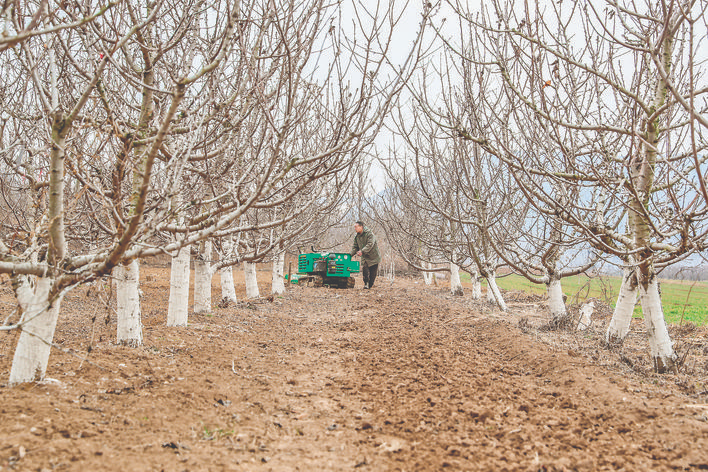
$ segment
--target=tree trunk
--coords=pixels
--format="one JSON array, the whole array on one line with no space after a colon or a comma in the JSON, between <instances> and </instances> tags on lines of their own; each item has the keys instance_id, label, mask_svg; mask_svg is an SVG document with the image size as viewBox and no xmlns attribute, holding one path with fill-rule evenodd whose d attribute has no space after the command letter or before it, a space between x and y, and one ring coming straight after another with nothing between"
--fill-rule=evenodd
<instances>
[{"instance_id":1,"label":"tree trunk","mask_svg":"<svg viewBox=\"0 0 708 472\"><path fill-rule=\"evenodd\" d=\"M37 277L35 281L36 285L32 290L29 277L22 277L16 290L18 302L23 311L21 332L15 351L8 384L14 385L43 379L45 375L62 297L61 293L55 296L50 305L50 299L54 279L49 277ZM64 217L65 158L66 138L72 127L72 119L65 117L59 106L56 85L56 66L53 54L50 54L51 78L52 106L56 109L52 115L51 142L47 214L49 243L47 253L47 262L52 265L59 265L65 256L66 248Z\"/></svg>"},{"instance_id":2,"label":"tree trunk","mask_svg":"<svg viewBox=\"0 0 708 472\"><path fill-rule=\"evenodd\" d=\"M212 272L211 262L212 252L212 242L208 240L200 242L200 252L198 256L195 260L194 309L195 313L211 313Z\"/></svg>"},{"instance_id":3,"label":"tree trunk","mask_svg":"<svg viewBox=\"0 0 708 472\"><path fill-rule=\"evenodd\" d=\"M491 283L489 282L490 278L495 280L494 281L494 282L496 286L495 277L494 275L488 278L487 277L488 284L488 288L486 294L486 301L489 303L496 303L496 300L495 295L491 287Z\"/></svg>"},{"instance_id":4,"label":"tree trunk","mask_svg":"<svg viewBox=\"0 0 708 472\"><path fill-rule=\"evenodd\" d=\"M119 265L114 268L113 275L116 281L117 317L117 343L132 347L137 347L142 345L143 338L142 333L141 314L139 294L139 261L136 259L128 265Z\"/></svg>"},{"instance_id":5,"label":"tree trunk","mask_svg":"<svg viewBox=\"0 0 708 472\"><path fill-rule=\"evenodd\" d=\"M235 290L233 274L233 265L228 265L220 269L221 300L233 303L237 303L237 296ZM230 236L222 240L222 248L223 250L221 256L222 260L229 262L233 255L233 242Z\"/></svg>"},{"instance_id":6,"label":"tree trunk","mask_svg":"<svg viewBox=\"0 0 708 472\"><path fill-rule=\"evenodd\" d=\"M190 248L187 246L180 249L178 253L172 258L169 301L168 303L167 326L187 326L188 322L189 294L190 260Z\"/></svg>"},{"instance_id":7,"label":"tree trunk","mask_svg":"<svg viewBox=\"0 0 708 472\"><path fill-rule=\"evenodd\" d=\"M237 296L235 290L233 274L233 266L227 266L220 269L220 278L221 292L222 300L226 300L233 303L237 303Z\"/></svg>"},{"instance_id":8,"label":"tree trunk","mask_svg":"<svg viewBox=\"0 0 708 472\"><path fill-rule=\"evenodd\" d=\"M42 380L45 375L50 354L51 346L58 318L62 295L58 296L50 305L48 299L52 283L51 278L37 278L34 291L30 286L29 280L25 279L22 287L18 288L18 301L23 311L21 333L15 350L9 378L9 385L11 386L26 382L32 382Z\"/></svg>"},{"instance_id":9,"label":"tree trunk","mask_svg":"<svg viewBox=\"0 0 708 472\"><path fill-rule=\"evenodd\" d=\"M453 263L450 263L450 286L451 294L457 296L463 296L464 294L463 288L461 283L459 271L459 266Z\"/></svg>"},{"instance_id":10,"label":"tree trunk","mask_svg":"<svg viewBox=\"0 0 708 472\"><path fill-rule=\"evenodd\" d=\"M663 373L675 369L676 361L676 355L673 350L672 343L665 322L657 278L654 274L646 284L639 284L639 288L641 303L651 351L651 355L654 362L654 368L657 373Z\"/></svg>"},{"instance_id":11,"label":"tree trunk","mask_svg":"<svg viewBox=\"0 0 708 472\"><path fill-rule=\"evenodd\" d=\"M631 321L637 300L638 292L638 287L634 268L623 268L623 277L613 315L608 327L605 338L606 344L610 347L618 346L622 344L629 331Z\"/></svg>"},{"instance_id":12,"label":"tree trunk","mask_svg":"<svg viewBox=\"0 0 708 472\"><path fill-rule=\"evenodd\" d=\"M507 311L507 306L499 289L496 283L496 278L494 272L492 271L490 276L487 277L488 287L487 297L489 301L491 292L492 301L496 303L499 308L503 311Z\"/></svg>"},{"instance_id":13,"label":"tree trunk","mask_svg":"<svg viewBox=\"0 0 708 472\"><path fill-rule=\"evenodd\" d=\"M471 274L472 291L471 295L472 299L476 300L480 300L482 298L481 281L479 274L476 271Z\"/></svg>"},{"instance_id":14,"label":"tree trunk","mask_svg":"<svg viewBox=\"0 0 708 472\"><path fill-rule=\"evenodd\" d=\"M550 281L547 285L547 292L549 300L549 308L551 319L551 324L554 326L567 326L570 320L570 317L566 309L565 303L563 299L563 294L561 281L556 277L551 277Z\"/></svg>"},{"instance_id":15,"label":"tree trunk","mask_svg":"<svg viewBox=\"0 0 708 472\"><path fill-rule=\"evenodd\" d=\"M260 296L259 293L256 270L256 263L244 262L244 269L246 292L246 298L257 298Z\"/></svg>"},{"instance_id":16,"label":"tree trunk","mask_svg":"<svg viewBox=\"0 0 708 472\"><path fill-rule=\"evenodd\" d=\"M661 146L659 142L665 124L661 115L653 113L642 121L643 135L640 152L633 157L628 168L633 190L628 207L627 221L634 241L634 247L640 250L635 257L638 263L636 274L644 318L649 340L651 355L656 373L663 373L675 368L676 358L665 322L653 259L654 255L649 246L654 230L646 212L649 205L649 198L654 189L654 185L658 150ZM667 73L671 73L674 30L669 26L667 34L663 36L660 53ZM654 98L650 106L650 110L658 110L665 105L668 91L666 82L657 78Z\"/></svg>"},{"instance_id":17,"label":"tree trunk","mask_svg":"<svg viewBox=\"0 0 708 472\"><path fill-rule=\"evenodd\" d=\"M590 302L583 304L580 309L580 319L577 326L577 330L583 331L588 329L592 323L592 316L594 309L594 302L590 300Z\"/></svg>"},{"instance_id":18,"label":"tree trunk","mask_svg":"<svg viewBox=\"0 0 708 472\"><path fill-rule=\"evenodd\" d=\"M433 281L433 272L423 271L422 274L424 281L426 285L431 285ZM428 269L432 267L432 265L433 264L424 262L422 265L424 269Z\"/></svg>"},{"instance_id":19,"label":"tree trunk","mask_svg":"<svg viewBox=\"0 0 708 472\"><path fill-rule=\"evenodd\" d=\"M272 288L271 293L275 295L285 294L284 273L285 252L281 252L273 261L272 276Z\"/></svg>"}]
</instances>

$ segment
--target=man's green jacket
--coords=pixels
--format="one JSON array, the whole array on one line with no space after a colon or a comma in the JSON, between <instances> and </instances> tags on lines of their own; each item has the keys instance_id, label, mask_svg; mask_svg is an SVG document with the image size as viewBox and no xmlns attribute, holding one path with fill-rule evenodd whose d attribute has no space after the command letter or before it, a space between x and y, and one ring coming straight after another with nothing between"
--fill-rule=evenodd
<instances>
[{"instance_id":1,"label":"man's green jacket","mask_svg":"<svg viewBox=\"0 0 708 472\"><path fill-rule=\"evenodd\" d=\"M369 267L380 263L381 259L376 239L372 231L368 227L364 227L362 233L357 233L354 239L351 254L353 257L360 249L362 252L362 262L365 262Z\"/></svg>"}]
</instances>

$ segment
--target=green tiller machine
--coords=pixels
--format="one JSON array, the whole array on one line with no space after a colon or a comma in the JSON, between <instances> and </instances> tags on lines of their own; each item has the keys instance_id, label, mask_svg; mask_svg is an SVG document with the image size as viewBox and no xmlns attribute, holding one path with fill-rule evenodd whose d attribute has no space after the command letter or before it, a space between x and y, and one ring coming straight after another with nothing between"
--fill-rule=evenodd
<instances>
[{"instance_id":1,"label":"green tiller machine","mask_svg":"<svg viewBox=\"0 0 708 472\"><path fill-rule=\"evenodd\" d=\"M354 288L355 284L355 280L351 274L360 272L360 265L359 261L353 261L350 254L344 253L314 252L314 248L312 253L301 253L298 258L298 283L303 284L311 282L314 287L321 287L325 285L332 287L347 288Z\"/></svg>"}]
</instances>

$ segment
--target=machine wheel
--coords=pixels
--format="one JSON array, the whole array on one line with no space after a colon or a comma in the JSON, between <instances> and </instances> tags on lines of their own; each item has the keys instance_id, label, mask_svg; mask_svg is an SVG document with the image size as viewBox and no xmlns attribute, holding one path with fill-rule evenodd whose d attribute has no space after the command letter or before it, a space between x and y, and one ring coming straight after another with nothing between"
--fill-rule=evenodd
<instances>
[{"instance_id":1,"label":"machine wheel","mask_svg":"<svg viewBox=\"0 0 708 472\"><path fill-rule=\"evenodd\" d=\"M355 278L353 277L348 277L347 280L346 284L346 288L351 289L353 289L355 286Z\"/></svg>"},{"instance_id":2,"label":"machine wheel","mask_svg":"<svg viewBox=\"0 0 708 472\"><path fill-rule=\"evenodd\" d=\"M322 287L324 283L324 279L323 276L319 275L315 275L312 277L313 283L313 287Z\"/></svg>"},{"instance_id":3,"label":"machine wheel","mask_svg":"<svg viewBox=\"0 0 708 472\"><path fill-rule=\"evenodd\" d=\"M340 289L344 289L349 288L348 285L348 278L338 278L336 281L336 287Z\"/></svg>"}]
</instances>

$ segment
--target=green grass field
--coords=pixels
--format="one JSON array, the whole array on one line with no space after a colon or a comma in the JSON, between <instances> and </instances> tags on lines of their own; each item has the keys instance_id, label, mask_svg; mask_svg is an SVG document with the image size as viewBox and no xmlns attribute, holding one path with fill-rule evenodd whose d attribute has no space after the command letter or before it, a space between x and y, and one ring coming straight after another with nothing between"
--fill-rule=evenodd
<instances>
[{"instance_id":1,"label":"green grass field","mask_svg":"<svg viewBox=\"0 0 708 472\"><path fill-rule=\"evenodd\" d=\"M697 325L703 325L708 323L708 282L695 282L661 279L662 300L665 316L668 323L673 324L681 324L689 321ZM563 290L568 297L568 304L582 302L589 298L596 298L604 301L614 307L621 282L621 277L606 276L591 278L582 275L567 278L562 280ZM497 282L500 288L506 290L518 290L540 295L545 293L545 285L535 285L517 274L498 278ZM635 308L635 317L641 318L641 307L639 302ZM464 282L471 280L467 274L462 274Z\"/></svg>"}]
</instances>

